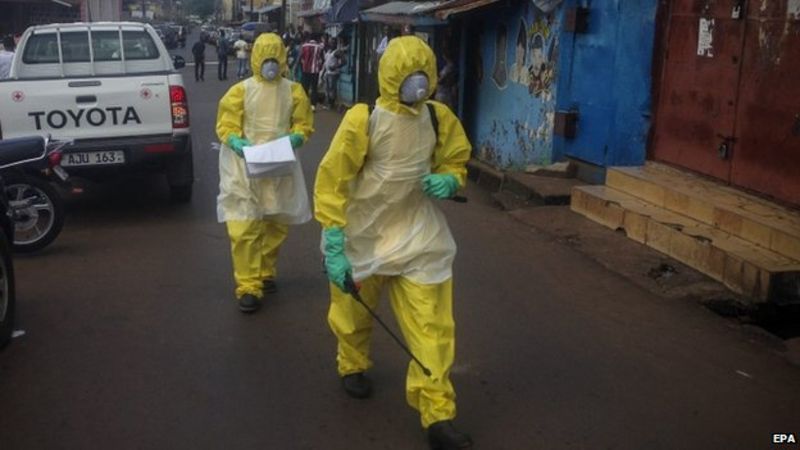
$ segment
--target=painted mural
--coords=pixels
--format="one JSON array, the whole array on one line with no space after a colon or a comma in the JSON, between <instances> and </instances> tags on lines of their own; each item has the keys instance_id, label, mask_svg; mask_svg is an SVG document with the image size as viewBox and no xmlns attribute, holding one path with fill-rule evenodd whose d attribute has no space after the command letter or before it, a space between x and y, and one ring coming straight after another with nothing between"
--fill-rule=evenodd
<instances>
[{"instance_id":1,"label":"painted mural","mask_svg":"<svg viewBox=\"0 0 800 450\"><path fill-rule=\"evenodd\" d=\"M479 49L474 54L475 95L474 108L481 115L471 121L471 132L480 158L501 169L522 170L531 165L546 165L554 161L552 133L555 113L555 86L561 18L561 0L531 0L519 3L519 8L498 10L491 14L495 15L482 23L497 23L494 29L485 30L481 33ZM485 72L491 74L492 83L485 83L480 75ZM486 68L484 61L492 64Z\"/></svg>"},{"instance_id":2,"label":"painted mural","mask_svg":"<svg viewBox=\"0 0 800 450\"><path fill-rule=\"evenodd\" d=\"M507 44L507 33L505 25L501 24L497 26L494 66L492 73L492 79L498 89L505 89L507 86L506 51L505 51Z\"/></svg>"},{"instance_id":3,"label":"painted mural","mask_svg":"<svg viewBox=\"0 0 800 450\"><path fill-rule=\"evenodd\" d=\"M536 96L540 96L544 94L549 94L551 86L554 80L555 70L557 41L556 34L553 30L552 25L553 15L542 15L531 27L528 33L528 43L530 50L530 61L528 61L528 66L529 77L527 85L530 93Z\"/></svg>"},{"instance_id":4,"label":"painted mural","mask_svg":"<svg viewBox=\"0 0 800 450\"><path fill-rule=\"evenodd\" d=\"M528 51L527 26L524 19L521 19L514 49L514 62L511 67L510 72L510 78L512 82L518 83L524 85L528 85L530 77L528 63L529 60Z\"/></svg>"}]
</instances>

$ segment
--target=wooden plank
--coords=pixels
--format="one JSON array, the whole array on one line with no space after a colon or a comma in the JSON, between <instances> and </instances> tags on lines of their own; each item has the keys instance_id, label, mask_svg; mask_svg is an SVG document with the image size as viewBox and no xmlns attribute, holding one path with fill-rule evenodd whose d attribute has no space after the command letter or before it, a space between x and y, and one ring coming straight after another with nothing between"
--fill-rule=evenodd
<instances>
[{"instance_id":1,"label":"wooden plank","mask_svg":"<svg viewBox=\"0 0 800 450\"><path fill-rule=\"evenodd\" d=\"M621 226L623 222L624 210L617 204L610 200L605 199L599 196L592 195L584 189L580 187L573 188L571 207L573 211L580 213L603 225L615 230Z\"/></svg>"},{"instance_id":2,"label":"wooden plank","mask_svg":"<svg viewBox=\"0 0 800 450\"><path fill-rule=\"evenodd\" d=\"M624 216L622 225L628 237L633 240L640 243L645 244L647 239L647 225L649 221L649 217L630 210L626 210Z\"/></svg>"},{"instance_id":3,"label":"wooden plank","mask_svg":"<svg viewBox=\"0 0 800 450\"><path fill-rule=\"evenodd\" d=\"M643 167L609 168L607 178L608 186L648 202L714 227L793 259L800 260L800 211L795 211L707 179L660 164L650 163Z\"/></svg>"},{"instance_id":4,"label":"wooden plank","mask_svg":"<svg viewBox=\"0 0 800 450\"><path fill-rule=\"evenodd\" d=\"M603 186L579 186L572 191L573 210L612 229L624 228L630 238L668 255L723 283L731 289L760 301L768 301L770 293L770 286L776 278L787 274L794 275L800 272L800 263L791 259L679 214L663 209L622 192Z\"/></svg>"},{"instance_id":5,"label":"wooden plank","mask_svg":"<svg viewBox=\"0 0 800 450\"><path fill-rule=\"evenodd\" d=\"M628 194L641 199L654 205L663 207L665 202L665 190L660 186L647 180L641 176L636 176L636 170L641 170L641 168L626 168L626 170L621 170L618 168L612 167L607 170L606 186Z\"/></svg>"}]
</instances>

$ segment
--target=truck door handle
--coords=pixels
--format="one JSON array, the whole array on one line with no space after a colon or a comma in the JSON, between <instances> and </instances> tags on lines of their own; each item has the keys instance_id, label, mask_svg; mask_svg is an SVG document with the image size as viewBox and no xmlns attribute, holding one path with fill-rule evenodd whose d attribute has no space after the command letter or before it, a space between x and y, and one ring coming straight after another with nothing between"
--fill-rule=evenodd
<instances>
[{"instance_id":1,"label":"truck door handle","mask_svg":"<svg viewBox=\"0 0 800 450\"><path fill-rule=\"evenodd\" d=\"M87 87L95 87L100 86L102 85L101 81L97 80L90 80L88 81L73 81L68 83L68 86L72 88Z\"/></svg>"},{"instance_id":2,"label":"truck door handle","mask_svg":"<svg viewBox=\"0 0 800 450\"><path fill-rule=\"evenodd\" d=\"M76 102L79 103L96 103L97 99L95 95L84 95L80 96L76 96Z\"/></svg>"}]
</instances>

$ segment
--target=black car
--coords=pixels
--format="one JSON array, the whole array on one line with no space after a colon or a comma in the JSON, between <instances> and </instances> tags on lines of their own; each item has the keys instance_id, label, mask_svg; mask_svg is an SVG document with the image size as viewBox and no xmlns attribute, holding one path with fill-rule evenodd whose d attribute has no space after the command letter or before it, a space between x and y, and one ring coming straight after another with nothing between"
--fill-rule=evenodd
<instances>
[{"instance_id":1,"label":"black car","mask_svg":"<svg viewBox=\"0 0 800 450\"><path fill-rule=\"evenodd\" d=\"M0 203L0 349L4 348L11 340L14 326L15 304L15 283L13 265L11 257L11 243L13 239L13 226L8 215L8 200L4 194L5 190L0 180L0 189L2 200Z\"/></svg>"},{"instance_id":2,"label":"black car","mask_svg":"<svg viewBox=\"0 0 800 450\"><path fill-rule=\"evenodd\" d=\"M179 43L178 38L178 34L176 30L171 26L167 25L153 25L157 33L162 40L165 46L169 49L173 49L177 48Z\"/></svg>"},{"instance_id":3,"label":"black car","mask_svg":"<svg viewBox=\"0 0 800 450\"><path fill-rule=\"evenodd\" d=\"M11 340L14 326L15 304L15 282L12 258L12 249L11 244L14 238L14 227L9 212L10 207L2 177L0 177L0 349L4 348ZM40 137L30 137L4 140L0 142L0 167L13 166L21 161L41 159L45 154L46 148L45 140Z\"/></svg>"}]
</instances>

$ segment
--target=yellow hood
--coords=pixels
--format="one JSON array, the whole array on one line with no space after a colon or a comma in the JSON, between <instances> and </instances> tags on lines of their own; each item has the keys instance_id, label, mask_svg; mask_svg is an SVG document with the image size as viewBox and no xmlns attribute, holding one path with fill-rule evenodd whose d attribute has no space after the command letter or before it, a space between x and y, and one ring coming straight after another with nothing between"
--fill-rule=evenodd
<instances>
[{"instance_id":1,"label":"yellow hood","mask_svg":"<svg viewBox=\"0 0 800 450\"><path fill-rule=\"evenodd\" d=\"M260 74L262 65L266 60L271 59L277 60L280 66L280 74L286 73L288 69L287 64L287 52L282 40L276 33L263 33L255 41L251 55L251 67L253 75L258 81L266 81Z\"/></svg>"},{"instance_id":2,"label":"yellow hood","mask_svg":"<svg viewBox=\"0 0 800 450\"><path fill-rule=\"evenodd\" d=\"M422 40L415 36L402 36L391 40L380 60L378 75L380 95L378 102L380 106L394 112L409 112L415 114L419 113L419 107L410 107L400 103L399 94L401 83L410 75L416 72L424 72L428 77L429 83L428 98L435 92L437 84L437 76L436 59L430 47Z\"/></svg>"}]
</instances>

